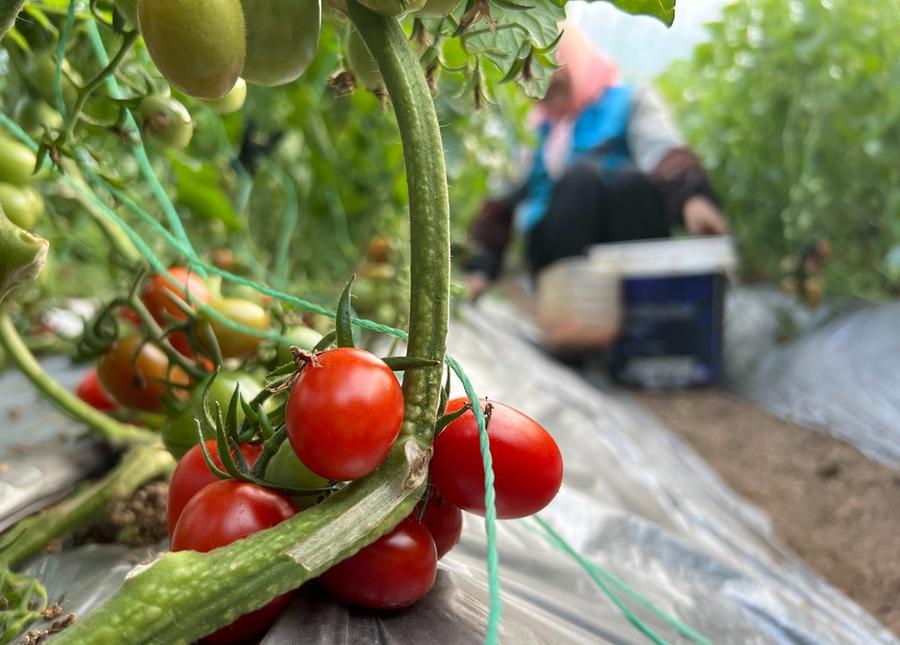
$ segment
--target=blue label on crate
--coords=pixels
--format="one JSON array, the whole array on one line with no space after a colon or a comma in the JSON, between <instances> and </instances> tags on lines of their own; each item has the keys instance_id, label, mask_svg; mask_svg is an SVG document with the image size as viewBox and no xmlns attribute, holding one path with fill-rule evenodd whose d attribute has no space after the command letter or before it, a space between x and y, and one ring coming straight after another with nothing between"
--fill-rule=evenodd
<instances>
[{"instance_id":1,"label":"blue label on crate","mask_svg":"<svg viewBox=\"0 0 900 645\"><path fill-rule=\"evenodd\" d=\"M618 382L646 387L686 387L710 384L718 380L721 373L722 351L722 326L725 278L720 274L664 277L629 278L623 281L622 293L624 318L621 334L612 351L611 373Z\"/></svg>"}]
</instances>

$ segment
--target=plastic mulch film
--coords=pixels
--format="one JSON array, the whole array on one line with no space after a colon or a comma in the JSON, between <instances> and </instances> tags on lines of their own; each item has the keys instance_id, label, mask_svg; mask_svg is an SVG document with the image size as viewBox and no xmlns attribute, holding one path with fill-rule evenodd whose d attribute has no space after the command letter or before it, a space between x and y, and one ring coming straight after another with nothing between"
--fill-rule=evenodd
<instances>
[{"instance_id":1,"label":"plastic mulch film","mask_svg":"<svg viewBox=\"0 0 900 645\"><path fill-rule=\"evenodd\" d=\"M731 294L727 304L726 367L730 384L737 393L765 407L780 417L827 431L853 444L867 456L900 468L900 303L875 304L851 303L809 311L785 294L766 289L739 289Z\"/></svg>"},{"instance_id":2,"label":"plastic mulch film","mask_svg":"<svg viewBox=\"0 0 900 645\"><path fill-rule=\"evenodd\" d=\"M875 620L811 572L775 542L765 517L730 491L691 450L633 404L601 392L568 369L546 359L529 339L534 331L503 304L487 302L477 310L467 309L451 328L450 351L464 365L480 396L489 396L518 407L550 428L559 443L566 463L565 483L557 499L540 515L543 521L585 559L580 563L534 519L498 522L502 602L500 642L515 644L647 643L647 639L600 588L599 581L662 642L767 643L898 643ZM484 531L481 518L467 516L462 541L441 563L435 589L415 607L392 613L377 613L346 607L309 588L301 592L263 640L266 645L468 644L484 642L488 605ZM28 567L46 583L52 600L63 594L72 607L83 614L118 586L133 562L150 557L147 552L92 546L41 557Z\"/></svg>"},{"instance_id":3,"label":"plastic mulch film","mask_svg":"<svg viewBox=\"0 0 900 645\"><path fill-rule=\"evenodd\" d=\"M0 437L0 531L6 530L20 519L63 497L85 477L109 467L112 455L102 442L80 435L81 427L50 406L25 380L17 371L9 370L0 374L0 418L4 421ZM45 362L45 367L50 370L64 386L73 390L85 368L71 368L68 359L56 358Z\"/></svg>"}]
</instances>

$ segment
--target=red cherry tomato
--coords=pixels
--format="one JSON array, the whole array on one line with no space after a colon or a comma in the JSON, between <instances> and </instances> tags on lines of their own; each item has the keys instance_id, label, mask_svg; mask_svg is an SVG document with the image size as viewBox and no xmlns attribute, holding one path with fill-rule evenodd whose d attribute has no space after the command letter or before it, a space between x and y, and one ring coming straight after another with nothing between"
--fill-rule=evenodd
<instances>
[{"instance_id":1,"label":"red cherry tomato","mask_svg":"<svg viewBox=\"0 0 900 645\"><path fill-rule=\"evenodd\" d=\"M100 384L96 369L90 369L85 375L77 387L76 394L81 400L102 412L108 412L112 411L117 407L115 402L106 392Z\"/></svg>"},{"instance_id":2,"label":"red cherry tomato","mask_svg":"<svg viewBox=\"0 0 900 645\"><path fill-rule=\"evenodd\" d=\"M498 519L520 518L536 513L545 507L555 496L562 482L563 464L559 449L552 437L541 425L515 409L497 402L490 402L492 409L488 428L495 478L496 507ZM485 511L484 498L485 492L484 473L477 424L474 413L470 410L445 428L438 436L434 444L434 453L431 464L431 481L447 501L467 511L484 516ZM448 414L460 409L469 401L463 397L450 402L447 407Z\"/></svg>"},{"instance_id":3,"label":"red cherry tomato","mask_svg":"<svg viewBox=\"0 0 900 645\"><path fill-rule=\"evenodd\" d=\"M403 395L395 374L383 361L366 351L350 348L339 348L320 353L317 364L304 367L291 391L286 408L286 427L290 442L299 459L318 475L336 481L357 479L370 473L383 461L397 437L403 420Z\"/></svg>"},{"instance_id":4,"label":"red cherry tomato","mask_svg":"<svg viewBox=\"0 0 900 645\"><path fill-rule=\"evenodd\" d=\"M296 514L297 509L289 498L281 494L254 484L232 480L221 480L204 487L186 506L176 526L172 539L172 551L188 550L207 552L276 525ZM274 622L289 600L289 593L275 599L262 608L244 615L231 624L206 637L205 642L219 644L242 642L267 630Z\"/></svg>"},{"instance_id":5,"label":"red cherry tomato","mask_svg":"<svg viewBox=\"0 0 900 645\"><path fill-rule=\"evenodd\" d=\"M176 304L170 293L175 293L188 303L197 302L208 304L212 298L206 285L200 277L183 267L174 267L168 270L175 282L166 276L158 274L153 276L145 286L142 295L142 300L156 321L164 325L167 321L167 315L177 320L184 320L188 317Z\"/></svg>"},{"instance_id":6,"label":"red cherry tomato","mask_svg":"<svg viewBox=\"0 0 900 645\"><path fill-rule=\"evenodd\" d=\"M376 609L393 609L408 606L423 597L432 587L436 578L437 554L434 542L427 528L408 517L390 532L356 554L331 568L320 576L319 581L324 588L343 600L353 604Z\"/></svg>"},{"instance_id":7,"label":"red cherry tomato","mask_svg":"<svg viewBox=\"0 0 900 645\"><path fill-rule=\"evenodd\" d=\"M169 364L168 358L159 347L151 343L144 343L138 336L129 336L117 339L105 354L98 360L97 369L98 377L105 390L120 404L127 407L157 412L162 406L162 397L167 394L177 398L185 398L186 392L179 388L171 388L167 382L186 386L190 380L188 376L180 367Z\"/></svg>"},{"instance_id":8,"label":"red cherry tomato","mask_svg":"<svg viewBox=\"0 0 900 645\"><path fill-rule=\"evenodd\" d=\"M167 516L166 520L168 533L172 536L177 522L187 504L200 490L213 483L221 481L208 467L199 443L187 451L179 461L174 471L170 482L167 505ZM262 446L253 444L243 444L238 448L250 468L254 465L262 452ZM204 443L218 469L224 469L217 451L217 445L215 440L208 440Z\"/></svg>"},{"instance_id":9,"label":"red cherry tomato","mask_svg":"<svg viewBox=\"0 0 900 645\"><path fill-rule=\"evenodd\" d=\"M443 499L437 492L433 492L427 500L424 513L421 518L421 522L429 531L435 543L438 559L440 559L450 551L459 542L463 526L462 513L460 509ZM416 507L411 517L418 518L421 510L422 501Z\"/></svg>"}]
</instances>

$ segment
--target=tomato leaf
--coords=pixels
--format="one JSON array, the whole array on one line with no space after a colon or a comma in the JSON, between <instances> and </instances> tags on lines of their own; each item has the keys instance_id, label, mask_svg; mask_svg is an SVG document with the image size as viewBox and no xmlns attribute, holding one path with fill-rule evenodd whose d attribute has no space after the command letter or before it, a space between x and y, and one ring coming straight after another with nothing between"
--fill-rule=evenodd
<instances>
[{"instance_id":1,"label":"tomato leaf","mask_svg":"<svg viewBox=\"0 0 900 645\"><path fill-rule=\"evenodd\" d=\"M212 164L208 163L201 164L198 170L172 157L172 169L174 173L178 203L188 208L196 218L211 221L220 220L229 230L240 230L243 226L231 202L219 186L220 170Z\"/></svg>"},{"instance_id":2,"label":"tomato leaf","mask_svg":"<svg viewBox=\"0 0 900 645\"><path fill-rule=\"evenodd\" d=\"M333 331L327 334L317 343L313 349L313 353L318 353L324 351L330 347L335 343L336 339L336 333Z\"/></svg>"},{"instance_id":3,"label":"tomato leaf","mask_svg":"<svg viewBox=\"0 0 900 645\"><path fill-rule=\"evenodd\" d=\"M351 278L342 292L336 314L335 331L335 335L338 347L349 347L351 348L355 346L353 335L352 323L353 313L350 302L351 294L351 288L354 278Z\"/></svg>"},{"instance_id":4,"label":"tomato leaf","mask_svg":"<svg viewBox=\"0 0 900 645\"><path fill-rule=\"evenodd\" d=\"M199 440L200 448L207 466L214 475L220 479L230 479L228 473L218 468L218 467L213 460L212 456L207 447L206 442L201 427L200 420L195 419Z\"/></svg>"},{"instance_id":5,"label":"tomato leaf","mask_svg":"<svg viewBox=\"0 0 900 645\"><path fill-rule=\"evenodd\" d=\"M437 420L435 428L435 437L442 432L447 426L467 412L472 409L470 405L467 404L458 410L442 416Z\"/></svg>"},{"instance_id":6,"label":"tomato leaf","mask_svg":"<svg viewBox=\"0 0 900 645\"><path fill-rule=\"evenodd\" d=\"M676 0L603 0L628 13L638 15L646 15L654 17L660 20L670 27L674 21ZM598 0L586 0L590 3Z\"/></svg>"},{"instance_id":7,"label":"tomato leaf","mask_svg":"<svg viewBox=\"0 0 900 645\"><path fill-rule=\"evenodd\" d=\"M440 364L440 362L432 359L427 359L415 357L403 356L391 356L382 358L382 359L392 371L404 371L414 369L419 369L429 367L434 367Z\"/></svg>"}]
</instances>

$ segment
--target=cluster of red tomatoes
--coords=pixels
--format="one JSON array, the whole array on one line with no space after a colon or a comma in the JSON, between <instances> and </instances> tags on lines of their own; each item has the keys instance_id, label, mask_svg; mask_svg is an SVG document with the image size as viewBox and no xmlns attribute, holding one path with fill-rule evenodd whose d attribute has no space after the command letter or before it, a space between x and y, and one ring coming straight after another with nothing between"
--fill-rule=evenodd
<instances>
[{"instance_id":1,"label":"cluster of red tomatoes","mask_svg":"<svg viewBox=\"0 0 900 645\"><path fill-rule=\"evenodd\" d=\"M266 470L270 480L297 487L354 480L372 473L383 461L400 433L403 420L403 396L400 384L389 366L372 354L356 348L335 348L318 354L302 367L287 399L284 422L288 439ZM319 585L344 601L370 608L391 609L410 605L426 594L435 582L437 562L459 541L462 529L462 510L481 515L485 513L485 481L476 419L464 398L449 402L446 414L461 413L442 430L435 441L430 470L430 492L413 513L383 537L319 576ZM308 499L296 499L259 484L218 479L211 471L198 444L181 459L172 478L167 515L173 550L208 551L275 525L301 511ZM557 445L547 431L529 417L501 403L487 403L498 518L516 518L536 513L550 502L561 485L562 459ZM212 640L242 638L267 628L288 600L284 596L215 634ZM244 444L238 447L242 458L251 469L263 452L259 445ZM221 469L213 440L207 442L207 451Z\"/></svg>"},{"instance_id":2,"label":"cluster of red tomatoes","mask_svg":"<svg viewBox=\"0 0 900 645\"><path fill-rule=\"evenodd\" d=\"M204 387L196 386L185 406L171 416L163 430L167 445L180 459L171 479L166 520L173 550L209 551L276 525L320 501L347 482L363 478L379 468L400 436L404 419L404 396L399 379L388 363L363 349L339 347L317 352L299 353L298 366L285 390L271 397L278 406L269 408L284 439L280 445L266 444L258 436L241 444L229 433L231 459L243 473L262 473L251 480L222 479L212 470L226 471L215 438L198 444L195 417L201 419L211 396L220 409L226 409L236 385L245 399L254 398L262 388L247 382L248 376L224 373L208 376ZM426 594L435 582L438 561L458 543L463 527L462 511L485 515L485 476L477 421L467 398L447 402L433 447L427 492L411 514L378 540L319 576L318 585L346 602L375 609L392 609L410 605ZM497 518L520 518L538 512L552 500L562 483L562 458L551 435L535 421L505 404L483 401L493 462ZM172 383L188 378L169 365L160 349L134 335L120 338L98 363L99 380L90 374L79 389L79 396L102 410L114 405L105 395L104 388L122 405L156 410ZM142 302L155 318L177 321L188 315L170 299L174 287L188 302L211 302L203 282L186 272L171 272L183 281L177 287L157 275L142 291ZM237 642L266 630L289 600L285 595L208 637L209 643ZM219 338L224 354L242 356L256 348L241 344L238 352ZM177 333L169 336L183 354L192 356L192 345L179 343ZM174 442L170 427L183 427Z\"/></svg>"}]
</instances>

